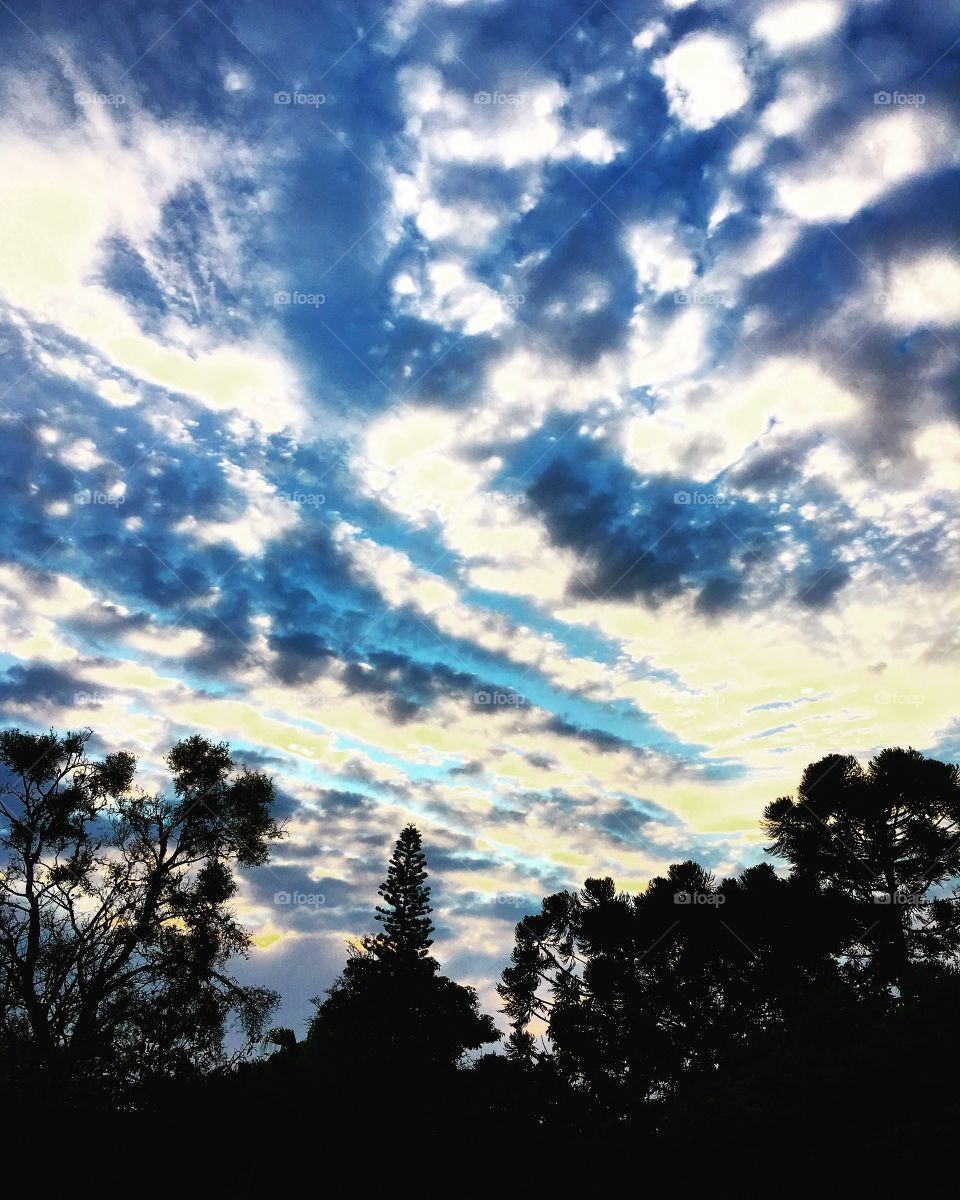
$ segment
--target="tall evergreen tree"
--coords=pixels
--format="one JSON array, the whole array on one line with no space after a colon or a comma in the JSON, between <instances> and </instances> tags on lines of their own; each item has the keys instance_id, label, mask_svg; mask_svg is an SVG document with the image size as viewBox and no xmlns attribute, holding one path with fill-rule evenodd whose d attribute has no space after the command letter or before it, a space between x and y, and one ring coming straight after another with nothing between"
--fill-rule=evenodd
<instances>
[{"instance_id":1,"label":"tall evergreen tree","mask_svg":"<svg viewBox=\"0 0 960 1200\"><path fill-rule=\"evenodd\" d=\"M388 907L376 906L376 919L383 924L383 933L377 941L378 949L396 955L399 961L424 960L432 943L431 935L434 929L430 916L430 888L426 884L426 862L420 832L411 823L403 829L396 843L388 868L387 878L377 891Z\"/></svg>"},{"instance_id":2,"label":"tall evergreen tree","mask_svg":"<svg viewBox=\"0 0 960 1200\"><path fill-rule=\"evenodd\" d=\"M331 1073L344 1069L355 1078L388 1076L391 1072L410 1073L424 1080L432 1071L453 1069L465 1053L500 1038L490 1017L480 1014L476 992L441 975L439 962L429 954L433 929L425 860L420 832L410 824L401 831L390 860L387 877L378 892L386 904L377 907L377 919L384 925L381 934L354 943L342 974L318 1004L307 1039Z\"/></svg>"}]
</instances>

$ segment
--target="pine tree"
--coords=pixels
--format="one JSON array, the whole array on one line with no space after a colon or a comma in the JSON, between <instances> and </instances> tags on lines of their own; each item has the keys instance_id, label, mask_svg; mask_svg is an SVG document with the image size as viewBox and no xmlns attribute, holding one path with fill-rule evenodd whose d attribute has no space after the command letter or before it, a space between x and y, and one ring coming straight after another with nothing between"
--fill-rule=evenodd
<instances>
[{"instance_id":1,"label":"pine tree","mask_svg":"<svg viewBox=\"0 0 960 1200\"><path fill-rule=\"evenodd\" d=\"M323 1000L316 998L317 1011L308 1034L308 1053L313 1053L329 1075L346 1078L363 1094L391 1078L404 1078L409 1100L417 1088L429 1090L439 1073L451 1071L469 1050L475 1050L501 1037L491 1018L480 1013L476 992L440 974L440 963L430 955L433 928L426 865L420 832L410 824L403 829L391 855L386 879L378 890L385 904L377 907L376 919L382 923L382 933L353 943L344 971Z\"/></svg>"},{"instance_id":2,"label":"pine tree","mask_svg":"<svg viewBox=\"0 0 960 1200\"><path fill-rule=\"evenodd\" d=\"M397 956L400 961L421 960L426 958L432 942L433 925L429 915L432 910L429 902L430 888L424 882L427 876L425 859L420 832L411 824L403 829L396 843L388 868L387 878L377 891L388 907L377 906L377 920L383 924L383 933L378 941L381 948Z\"/></svg>"}]
</instances>

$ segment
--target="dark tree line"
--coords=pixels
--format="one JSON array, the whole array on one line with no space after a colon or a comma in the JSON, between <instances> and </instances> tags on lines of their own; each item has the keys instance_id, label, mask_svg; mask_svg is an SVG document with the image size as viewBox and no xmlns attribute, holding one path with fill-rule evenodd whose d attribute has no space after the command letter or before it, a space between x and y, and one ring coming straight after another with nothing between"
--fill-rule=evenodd
<instances>
[{"instance_id":1,"label":"dark tree line","mask_svg":"<svg viewBox=\"0 0 960 1200\"><path fill-rule=\"evenodd\" d=\"M795 797L782 797L765 808L763 830L785 873L764 862L720 882L694 861L676 864L637 895L620 892L610 878L588 879L578 892L558 892L518 923L512 956L498 987L510 1032L505 1041L471 989L445 977L431 951L433 930L425 854L415 826L401 831L380 890L379 933L354 941L339 979L319 998L304 1039L287 1029L266 1030L275 994L243 986L229 974L229 961L250 943L230 910L235 868L261 864L281 831L271 815L273 785L263 774L234 769L227 748L194 736L176 745L167 759L174 790L168 799L138 789L132 755L88 758L85 734L37 735L10 730L0 734L0 761L7 779L0 801L0 1016L0 1082L47 1106L169 1111L268 1121L278 1111L322 1108L322 1138L352 1145L374 1132L380 1145L454 1143L468 1131L537 1147L596 1146L628 1153L639 1145L680 1154L691 1145L726 1159L804 1139L840 1152L858 1142L876 1161L921 1162L931 1140L956 1130L959 1114L953 1079L960 1065L960 914L945 887L960 874L960 775L957 767L901 749L884 750L863 769L852 757L830 756L806 769ZM231 1021L271 1052L229 1057L223 1047Z\"/></svg>"}]
</instances>

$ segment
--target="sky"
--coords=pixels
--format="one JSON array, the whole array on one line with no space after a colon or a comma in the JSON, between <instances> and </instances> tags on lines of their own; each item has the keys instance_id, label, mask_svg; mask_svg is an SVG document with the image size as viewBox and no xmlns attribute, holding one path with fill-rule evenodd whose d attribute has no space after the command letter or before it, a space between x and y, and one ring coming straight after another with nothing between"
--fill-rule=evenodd
<instances>
[{"instance_id":1,"label":"sky","mask_svg":"<svg viewBox=\"0 0 960 1200\"><path fill-rule=\"evenodd\" d=\"M765 859L758 818L819 757L904 745L955 762L960 751L957 482L960 477L960 2L938 0L382 0L0 3L0 473L0 723L30 729L91 727L93 749L134 751L145 787L164 787L163 754L192 732L229 742L237 762L273 775L287 834L267 866L244 873L237 905L255 944L239 975L283 993L280 1022L299 1027L342 966L347 936L372 932L377 887L398 830L412 820L425 836L441 965L493 1010L516 921L548 894L602 874L635 891L673 862L694 857L721 877Z\"/></svg>"}]
</instances>

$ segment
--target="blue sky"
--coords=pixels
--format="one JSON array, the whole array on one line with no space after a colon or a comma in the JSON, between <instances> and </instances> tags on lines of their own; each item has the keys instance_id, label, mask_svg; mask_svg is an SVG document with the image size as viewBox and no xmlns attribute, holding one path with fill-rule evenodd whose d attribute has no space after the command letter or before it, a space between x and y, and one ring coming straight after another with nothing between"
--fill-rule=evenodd
<instances>
[{"instance_id":1,"label":"blue sky","mask_svg":"<svg viewBox=\"0 0 960 1200\"><path fill-rule=\"evenodd\" d=\"M341 966L346 936L366 932L391 841L410 819L423 829L437 905L437 953L448 972L479 987L489 1008L517 918L547 892L605 873L634 889L675 860L694 856L722 875L763 857L756 818L817 757L902 743L955 760L960 726L956 702L960 324L960 5L952 0L579 0L418 0L284 5L183 3L2 4L0 158L0 454L6 517L0 530L0 699L6 724L94 728L99 749L132 748L149 783L160 787L162 755L176 738L200 730L276 777L289 835L269 866L245 876L240 905L257 943L243 975L281 989L286 1023L298 1023Z\"/></svg>"}]
</instances>

